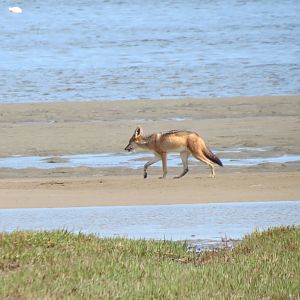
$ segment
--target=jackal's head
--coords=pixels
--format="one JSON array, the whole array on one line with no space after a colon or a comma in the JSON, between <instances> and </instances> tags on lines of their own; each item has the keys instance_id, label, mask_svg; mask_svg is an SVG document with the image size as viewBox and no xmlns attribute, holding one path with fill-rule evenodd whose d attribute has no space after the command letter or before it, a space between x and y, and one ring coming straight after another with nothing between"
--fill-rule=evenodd
<instances>
[{"instance_id":1,"label":"jackal's head","mask_svg":"<svg viewBox=\"0 0 300 300\"><path fill-rule=\"evenodd\" d=\"M141 142L141 138L142 138L143 131L141 127L137 127L134 132L133 136L131 137L127 146L123 149L129 152L133 151Z\"/></svg>"}]
</instances>

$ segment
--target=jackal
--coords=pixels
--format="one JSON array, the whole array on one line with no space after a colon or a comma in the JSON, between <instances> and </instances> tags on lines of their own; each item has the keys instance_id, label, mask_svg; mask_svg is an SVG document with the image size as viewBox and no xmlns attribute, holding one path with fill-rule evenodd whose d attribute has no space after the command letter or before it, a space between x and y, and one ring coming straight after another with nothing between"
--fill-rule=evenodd
<instances>
[{"instance_id":1,"label":"jackal","mask_svg":"<svg viewBox=\"0 0 300 300\"><path fill-rule=\"evenodd\" d=\"M129 143L124 149L130 152L138 147L152 151L155 155L155 157L144 165L144 178L147 178L147 170L149 166L161 160L162 160L163 174L161 178L165 178L167 174L167 152L179 152L183 165L183 172L178 176L173 178L182 178L188 171L188 156L191 154L197 159L205 163L210 167L211 171L210 177L215 177L215 172L213 163L223 166L221 160L206 146L204 141L196 132L188 131L173 130L166 132L156 133L146 136L143 135L143 131L141 127L137 127L134 132L133 136L130 138Z\"/></svg>"}]
</instances>

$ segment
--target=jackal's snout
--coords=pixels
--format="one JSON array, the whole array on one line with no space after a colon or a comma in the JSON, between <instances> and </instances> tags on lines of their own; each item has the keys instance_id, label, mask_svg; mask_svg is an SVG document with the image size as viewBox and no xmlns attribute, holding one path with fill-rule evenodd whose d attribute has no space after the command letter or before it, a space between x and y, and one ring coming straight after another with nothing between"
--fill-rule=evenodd
<instances>
[{"instance_id":1,"label":"jackal's snout","mask_svg":"<svg viewBox=\"0 0 300 300\"><path fill-rule=\"evenodd\" d=\"M128 151L129 152L133 151L134 150L134 146L133 145L129 143L125 148L124 150Z\"/></svg>"}]
</instances>

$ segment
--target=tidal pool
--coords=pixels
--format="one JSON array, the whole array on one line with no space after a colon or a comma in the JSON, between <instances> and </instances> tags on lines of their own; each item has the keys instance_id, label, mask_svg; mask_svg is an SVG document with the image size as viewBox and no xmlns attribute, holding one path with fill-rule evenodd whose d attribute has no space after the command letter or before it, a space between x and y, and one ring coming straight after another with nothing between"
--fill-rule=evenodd
<instances>
[{"instance_id":1,"label":"tidal pool","mask_svg":"<svg viewBox=\"0 0 300 300\"><path fill-rule=\"evenodd\" d=\"M113 153L91 154L66 155L57 157L37 156L18 156L4 157L0 158L0 168L11 168L18 169L33 168L44 169L67 168L82 167L80 166L95 168L106 168L125 167L133 169L137 169L142 167L146 161L150 159L153 155L150 153L140 152L142 153L121 154ZM238 167L247 166L253 166L265 163L287 163L300 161L300 155L279 155L281 156L261 157L235 158L222 158L223 166L234 166ZM168 155L168 167L176 167L182 164L179 154L174 154L172 153ZM241 152L238 147L236 150L228 150L216 153ZM198 163L198 161L191 156L188 160L192 163ZM161 161L153 165L161 167ZM256 150L260 152L264 150Z\"/></svg>"},{"instance_id":2,"label":"tidal pool","mask_svg":"<svg viewBox=\"0 0 300 300\"><path fill-rule=\"evenodd\" d=\"M17 230L45 230L66 229L72 232L92 233L102 237L114 237L119 236L135 239L199 240L219 241L223 238L239 239L255 230L262 230L270 227L300 225L300 201L287 201L283 202L259 202L177 205L118 206L110 207L52 208L18 209L0 209L0 231L10 232Z\"/></svg>"}]
</instances>

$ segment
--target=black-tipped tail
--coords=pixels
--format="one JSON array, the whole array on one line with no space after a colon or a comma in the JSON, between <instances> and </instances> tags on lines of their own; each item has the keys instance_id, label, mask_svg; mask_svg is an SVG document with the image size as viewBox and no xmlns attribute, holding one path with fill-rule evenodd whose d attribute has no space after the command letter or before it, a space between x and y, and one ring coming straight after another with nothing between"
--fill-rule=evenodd
<instances>
[{"instance_id":1,"label":"black-tipped tail","mask_svg":"<svg viewBox=\"0 0 300 300\"><path fill-rule=\"evenodd\" d=\"M209 150L205 152L205 156L211 161L217 164L222 167L223 167L223 164L219 158L208 149Z\"/></svg>"}]
</instances>

